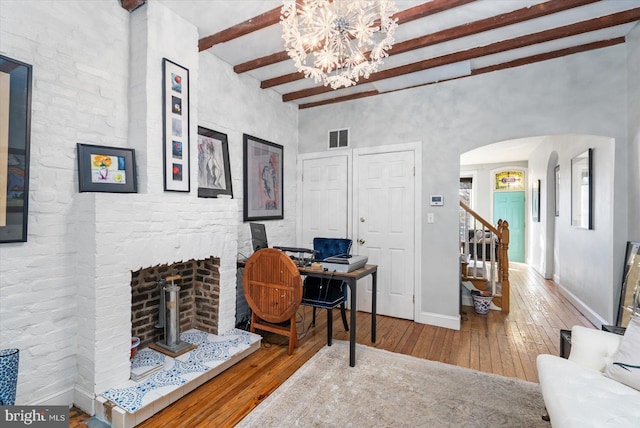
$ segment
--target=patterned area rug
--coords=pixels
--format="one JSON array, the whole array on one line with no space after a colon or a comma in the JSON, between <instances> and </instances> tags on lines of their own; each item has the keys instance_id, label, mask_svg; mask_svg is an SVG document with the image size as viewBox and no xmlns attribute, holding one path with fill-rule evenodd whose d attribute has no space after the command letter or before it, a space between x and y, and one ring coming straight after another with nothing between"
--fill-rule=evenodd
<instances>
[{"instance_id":1,"label":"patterned area rug","mask_svg":"<svg viewBox=\"0 0 640 428\"><path fill-rule=\"evenodd\" d=\"M322 349L240 422L239 427L279 427L290 426L313 427L483 427L550 427L550 423L540 420L545 410L538 384L504 377L358 345L356 367L348 366L348 342L334 341L334 345Z\"/></svg>"}]
</instances>

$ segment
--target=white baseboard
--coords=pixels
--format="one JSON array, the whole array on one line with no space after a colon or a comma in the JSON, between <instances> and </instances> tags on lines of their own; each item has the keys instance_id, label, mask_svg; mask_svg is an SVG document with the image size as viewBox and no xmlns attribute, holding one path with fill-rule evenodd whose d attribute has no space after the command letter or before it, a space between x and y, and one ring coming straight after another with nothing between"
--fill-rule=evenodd
<instances>
[{"instance_id":1,"label":"white baseboard","mask_svg":"<svg viewBox=\"0 0 640 428\"><path fill-rule=\"evenodd\" d=\"M41 406L45 406L49 405L51 406L66 405L71 406L73 403L74 393L73 395L74 388L68 388L61 391L55 393L43 398L38 399L28 405Z\"/></svg>"},{"instance_id":2,"label":"white baseboard","mask_svg":"<svg viewBox=\"0 0 640 428\"><path fill-rule=\"evenodd\" d=\"M572 293L560 284L559 282L555 281L558 285L558 288L561 294L575 306L595 327L600 328L603 324L606 325L612 324L611 323L602 318L600 315L595 312L588 306Z\"/></svg>"},{"instance_id":3,"label":"white baseboard","mask_svg":"<svg viewBox=\"0 0 640 428\"><path fill-rule=\"evenodd\" d=\"M95 415L95 394L89 392L77 386L76 386L74 390L74 398L73 402L75 405L86 413L92 416Z\"/></svg>"},{"instance_id":4,"label":"white baseboard","mask_svg":"<svg viewBox=\"0 0 640 428\"><path fill-rule=\"evenodd\" d=\"M460 316L448 316L440 314L424 312L421 312L416 319L415 322L456 330L460 330L460 325L461 321Z\"/></svg>"},{"instance_id":5,"label":"white baseboard","mask_svg":"<svg viewBox=\"0 0 640 428\"><path fill-rule=\"evenodd\" d=\"M70 407L74 405L90 415L94 415L95 411L94 401L95 397L92 393L87 392L76 386L76 387L63 390L55 393L43 398L36 400L28 405L43 406L66 405Z\"/></svg>"}]
</instances>

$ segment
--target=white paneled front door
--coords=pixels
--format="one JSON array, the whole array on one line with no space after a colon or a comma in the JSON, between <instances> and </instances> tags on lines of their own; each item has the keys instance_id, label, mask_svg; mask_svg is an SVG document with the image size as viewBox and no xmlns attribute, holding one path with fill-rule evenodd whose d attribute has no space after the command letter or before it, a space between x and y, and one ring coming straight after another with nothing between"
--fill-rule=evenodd
<instances>
[{"instance_id":1,"label":"white paneled front door","mask_svg":"<svg viewBox=\"0 0 640 428\"><path fill-rule=\"evenodd\" d=\"M327 157L307 156L300 156L300 177L302 181L298 200L301 219L298 230L298 242L301 247L313 248L313 237L348 238L349 232L348 185L350 181L348 176L350 172L350 152L345 152L341 154Z\"/></svg>"},{"instance_id":2,"label":"white paneled front door","mask_svg":"<svg viewBox=\"0 0 640 428\"><path fill-rule=\"evenodd\" d=\"M369 263L378 265L377 290L378 290L377 309L378 314L414 320L415 260L416 243L415 156L414 150L354 153L354 216L354 253L369 256ZM370 310L372 297L370 279L363 279L369 282L366 287L359 286L357 306L359 310Z\"/></svg>"}]
</instances>

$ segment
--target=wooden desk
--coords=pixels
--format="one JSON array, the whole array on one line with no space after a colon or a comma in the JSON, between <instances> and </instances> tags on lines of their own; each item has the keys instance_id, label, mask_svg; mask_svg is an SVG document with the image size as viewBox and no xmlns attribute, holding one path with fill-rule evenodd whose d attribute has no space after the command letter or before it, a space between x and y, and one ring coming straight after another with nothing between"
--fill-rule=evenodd
<instances>
[{"instance_id":1,"label":"wooden desk","mask_svg":"<svg viewBox=\"0 0 640 428\"><path fill-rule=\"evenodd\" d=\"M351 303L350 314L350 324L349 328L350 334L350 354L349 363L351 367L355 367L356 357L356 325L357 303L357 280L370 275L372 276L372 281L371 342L375 344L376 338L376 317L377 295L377 265L370 265L368 264L363 267L354 271L345 273L341 272L331 272L318 269L313 269L309 266L299 267L300 274L312 277L339 280L344 281L349 287Z\"/></svg>"},{"instance_id":2,"label":"wooden desk","mask_svg":"<svg viewBox=\"0 0 640 428\"><path fill-rule=\"evenodd\" d=\"M349 332L350 330L350 354L349 363L351 367L355 367L356 355L356 330L357 300L357 280L371 274L372 280L371 342L375 344L376 338L376 321L377 299L377 270L378 266L368 264L361 268L348 273L324 271L320 269L313 269L309 266L304 266L298 267L300 274L307 276L328 279L343 280L348 286L351 300L350 321ZM240 260L236 263L238 268L244 268L245 262Z\"/></svg>"}]
</instances>

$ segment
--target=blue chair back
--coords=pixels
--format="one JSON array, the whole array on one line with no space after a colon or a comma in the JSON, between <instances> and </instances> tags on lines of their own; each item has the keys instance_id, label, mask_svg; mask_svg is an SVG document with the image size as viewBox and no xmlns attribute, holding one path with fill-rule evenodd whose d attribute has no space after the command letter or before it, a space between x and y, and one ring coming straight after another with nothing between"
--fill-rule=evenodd
<instances>
[{"instance_id":1,"label":"blue chair back","mask_svg":"<svg viewBox=\"0 0 640 428\"><path fill-rule=\"evenodd\" d=\"M315 255L315 260L320 261L328 257L344 254L349 254L352 246L352 240L343 238L325 238L317 237L313 239L313 249L318 252Z\"/></svg>"}]
</instances>

